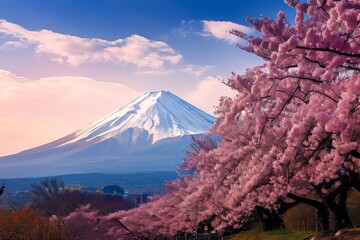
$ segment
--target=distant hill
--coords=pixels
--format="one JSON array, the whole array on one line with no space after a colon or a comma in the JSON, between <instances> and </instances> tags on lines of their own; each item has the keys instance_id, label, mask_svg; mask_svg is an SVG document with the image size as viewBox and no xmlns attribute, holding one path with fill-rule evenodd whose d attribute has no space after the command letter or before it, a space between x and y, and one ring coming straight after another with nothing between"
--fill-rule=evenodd
<instances>
[{"instance_id":1,"label":"distant hill","mask_svg":"<svg viewBox=\"0 0 360 240\"><path fill-rule=\"evenodd\" d=\"M137 173L127 174L111 175L95 173L85 174L78 174L55 176L56 178L64 181L67 187L77 187L99 189L105 185L113 184L117 185L126 191L133 194L137 194L145 192L152 193L160 193L162 190L162 184L165 182L175 180L178 176L177 172L153 172L149 173ZM44 180L47 177L41 177L37 178L24 178L4 179L0 179L0 184L5 183L7 191L14 193L17 191L27 191L31 183L37 183Z\"/></svg>"},{"instance_id":2,"label":"distant hill","mask_svg":"<svg viewBox=\"0 0 360 240\"><path fill-rule=\"evenodd\" d=\"M124 196L125 192L124 190L117 185L115 184L109 184L111 185L106 185L102 187L97 191L100 193L101 193L109 195L113 195Z\"/></svg>"}]
</instances>

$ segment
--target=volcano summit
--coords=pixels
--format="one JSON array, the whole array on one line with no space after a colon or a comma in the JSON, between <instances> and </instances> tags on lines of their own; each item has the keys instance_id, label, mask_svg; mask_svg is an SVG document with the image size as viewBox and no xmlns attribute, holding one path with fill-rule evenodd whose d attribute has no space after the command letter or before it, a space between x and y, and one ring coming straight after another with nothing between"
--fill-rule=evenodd
<instances>
[{"instance_id":1,"label":"volcano summit","mask_svg":"<svg viewBox=\"0 0 360 240\"><path fill-rule=\"evenodd\" d=\"M175 167L181 163L181 157L185 155L185 150L189 148L192 138L191 136L204 134L210 129L214 121L214 117L206 113L171 93L166 91L148 92L112 113L90 124L86 127L53 142L12 155L0 157L1 178L50 176L54 175L78 173L118 173L164 171L175 171Z\"/></svg>"}]
</instances>

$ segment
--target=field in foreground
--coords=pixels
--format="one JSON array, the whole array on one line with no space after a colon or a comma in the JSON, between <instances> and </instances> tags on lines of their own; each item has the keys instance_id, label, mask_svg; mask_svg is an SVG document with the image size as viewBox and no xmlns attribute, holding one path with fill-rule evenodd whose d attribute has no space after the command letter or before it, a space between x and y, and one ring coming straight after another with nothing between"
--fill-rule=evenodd
<instances>
[{"instance_id":1,"label":"field in foreground","mask_svg":"<svg viewBox=\"0 0 360 240\"><path fill-rule=\"evenodd\" d=\"M310 232L283 230L279 230L267 232L264 232L259 229L250 230L250 231L243 232L231 238L231 240L300 240L304 239L325 240L360 240L360 228L355 228L351 229L344 229L336 233L335 236L331 233L324 234L320 234L316 232Z\"/></svg>"}]
</instances>

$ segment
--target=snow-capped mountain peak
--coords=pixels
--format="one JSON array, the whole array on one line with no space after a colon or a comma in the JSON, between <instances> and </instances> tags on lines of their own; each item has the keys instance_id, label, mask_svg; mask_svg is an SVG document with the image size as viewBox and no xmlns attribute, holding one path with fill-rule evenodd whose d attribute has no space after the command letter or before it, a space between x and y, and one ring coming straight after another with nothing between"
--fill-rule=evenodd
<instances>
[{"instance_id":1,"label":"snow-capped mountain peak","mask_svg":"<svg viewBox=\"0 0 360 240\"><path fill-rule=\"evenodd\" d=\"M185 153L185 150L189 150L193 135L199 137L210 129L214 121L214 117L204 112L169 92L161 91L146 93L110 114L90 124L84 128L52 142L12 155L0 157L0 168L3 178L45 176L78 173L119 173L159 171L175 171Z\"/></svg>"},{"instance_id":2,"label":"snow-capped mountain peak","mask_svg":"<svg viewBox=\"0 0 360 240\"><path fill-rule=\"evenodd\" d=\"M147 142L154 143L166 138L205 133L209 130L214 121L214 117L206 113L168 91L158 91L156 92L147 92L131 102L105 117L91 124L87 127L75 133L75 137L61 144L64 145L80 141L94 141L99 142L109 138L116 138L120 141L124 141L124 135L131 135L131 143L141 138Z\"/></svg>"}]
</instances>

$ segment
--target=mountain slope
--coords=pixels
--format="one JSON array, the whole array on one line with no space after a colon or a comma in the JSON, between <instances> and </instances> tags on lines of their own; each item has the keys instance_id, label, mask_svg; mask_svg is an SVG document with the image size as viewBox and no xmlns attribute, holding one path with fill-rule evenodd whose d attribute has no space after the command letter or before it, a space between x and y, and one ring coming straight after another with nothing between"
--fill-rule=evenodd
<instances>
[{"instance_id":1,"label":"mountain slope","mask_svg":"<svg viewBox=\"0 0 360 240\"><path fill-rule=\"evenodd\" d=\"M214 120L214 116L211 116L169 92L161 91L159 92L148 92L126 105L105 117L98 120L82 129L50 143L9 156L0 157L0 176L4 178L15 177L26 177L78 173L100 172L105 173L115 173L149 171L162 171L175 170L175 166L180 164L181 159L192 140L191 135L201 135L209 130Z\"/></svg>"}]
</instances>

